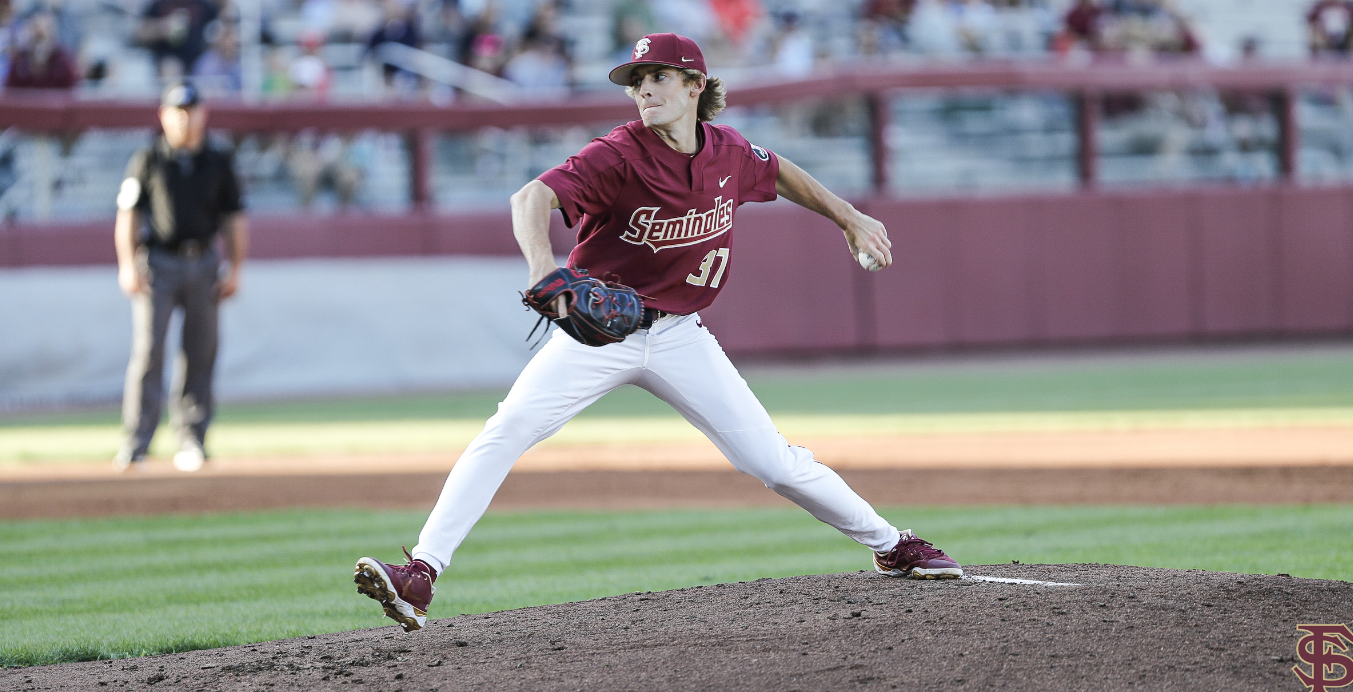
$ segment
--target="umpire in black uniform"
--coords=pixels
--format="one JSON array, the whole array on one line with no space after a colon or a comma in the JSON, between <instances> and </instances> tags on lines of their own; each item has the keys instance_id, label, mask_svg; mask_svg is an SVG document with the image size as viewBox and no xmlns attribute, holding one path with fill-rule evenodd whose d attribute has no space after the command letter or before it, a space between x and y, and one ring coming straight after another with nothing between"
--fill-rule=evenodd
<instances>
[{"instance_id":1,"label":"umpire in black uniform","mask_svg":"<svg viewBox=\"0 0 1353 692\"><path fill-rule=\"evenodd\" d=\"M132 157L117 199L115 234L120 286L133 302L133 340L124 393L123 420L126 440L112 462L120 471L144 460L162 413L165 339L171 315L177 307L183 310L182 352L177 361L171 416L180 440L173 464L182 471L198 471L206 458L205 435L213 415L213 373L218 343L218 304L238 290L240 269L247 251L248 231L231 155L212 148L204 138L207 110L191 82L171 85L163 94L159 114L164 136ZM219 235L226 255L224 272L216 241Z\"/></svg>"}]
</instances>

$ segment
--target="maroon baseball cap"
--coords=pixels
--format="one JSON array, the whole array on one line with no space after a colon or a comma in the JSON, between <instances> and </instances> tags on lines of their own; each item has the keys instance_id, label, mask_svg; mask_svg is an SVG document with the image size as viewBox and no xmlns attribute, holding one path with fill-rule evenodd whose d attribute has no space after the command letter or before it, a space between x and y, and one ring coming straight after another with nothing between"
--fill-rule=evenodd
<instances>
[{"instance_id":1,"label":"maroon baseball cap","mask_svg":"<svg viewBox=\"0 0 1353 692\"><path fill-rule=\"evenodd\" d=\"M613 83L623 86L631 86L631 74L634 68L641 65L663 65L681 69L696 69L702 74L707 74L702 52L693 40L673 33L649 34L638 41L634 47L630 61L615 68L610 73L609 78Z\"/></svg>"}]
</instances>

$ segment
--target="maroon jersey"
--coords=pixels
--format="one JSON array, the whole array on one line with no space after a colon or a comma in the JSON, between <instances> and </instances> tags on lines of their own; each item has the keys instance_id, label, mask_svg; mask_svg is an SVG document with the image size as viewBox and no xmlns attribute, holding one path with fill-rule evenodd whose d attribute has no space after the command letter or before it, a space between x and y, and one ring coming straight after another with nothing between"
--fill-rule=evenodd
<instances>
[{"instance_id":1,"label":"maroon jersey","mask_svg":"<svg viewBox=\"0 0 1353 692\"><path fill-rule=\"evenodd\" d=\"M539 177L558 197L566 224L571 228L579 218L578 243L569 256L569 266L587 270L594 277L622 282L646 297L645 305L670 313L689 314L710 305L729 278L734 214L740 204L775 200L778 160L771 152L751 144L731 127L700 123L703 144L694 156L675 151L639 121L633 121L588 144L581 152Z\"/></svg>"}]
</instances>

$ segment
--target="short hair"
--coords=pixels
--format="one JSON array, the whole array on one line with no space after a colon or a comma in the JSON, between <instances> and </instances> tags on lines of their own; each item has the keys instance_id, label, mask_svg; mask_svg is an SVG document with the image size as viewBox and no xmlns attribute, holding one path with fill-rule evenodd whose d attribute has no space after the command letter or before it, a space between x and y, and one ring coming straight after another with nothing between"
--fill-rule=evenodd
<instances>
[{"instance_id":1,"label":"short hair","mask_svg":"<svg viewBox=\"0 0 1353 692\"><path fill-rule=\"evenodd\" d=\"M683 76L684 83L688 85L698 82L702 77L705 81L705 90L700 94L697 106L697 119L701 122L709 122L716 118L726 107L726 90L724 84L719 78L707 76L695 69L686 69L672 68L678 69ZM635 91L633 86L627 86L624 91L630 98L634 98Z\"/></svg>"}]
</instances>

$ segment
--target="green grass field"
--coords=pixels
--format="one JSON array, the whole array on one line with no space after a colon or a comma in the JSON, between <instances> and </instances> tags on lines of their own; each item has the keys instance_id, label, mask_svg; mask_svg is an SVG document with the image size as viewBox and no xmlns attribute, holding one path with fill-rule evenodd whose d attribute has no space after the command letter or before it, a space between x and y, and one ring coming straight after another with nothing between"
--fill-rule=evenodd
<instances>
[{"instance_id":1,"label":"green grass field","mask_svg":"<svg viewBox=\"0 0 1353 692\"><path fill-rule=\"evenodd\" d=\"M353 560L364 554L395 561L399 544L414 544L425 513L327 510L86 520L0 522L0 548L12 565L0 594L0 664L20 665L166 652L386 625L377 606L356 594L350 578ZM1218 349L1206 356L1175 353L1064 359L972 359L864 369L781 368L749 371L748 379L787 436L852 435L1176 426L1353 425L1353 347ZM476 528L441 582L432 615L437 617L761 577L848 571L868 566L867 552L797 510L489 514ZM897 508L883 512L899 526L910 526L967 564L1097 562L1353 580L1353 506ZM452 451L470 441L504 391L223 405L209 443L218 456ZM106 462L118 445L117 412L109 409L0 418L0 465ZM601 400L557 436L559 443L695 439L697 433L646 392L624 387ZM169 435L161 435L156 452L166 455Z\"/></svg>"},{"instance_id":2,"label":"green grass field","mask_svg":"<svg viewBox=\"0 0 1353 692\"><path fill-rule=\"evenodd\" d=\"M1195 426L1353 425L1353 348L1324 347L1221 351L1210 357L1175 352L1075 359L946 361L887 367L874 374L861 369L782 368L750 371L747 379L788 438L852 435ZM505 393L499 390L445 394L223 405L208 443L218 456L315 455L450 451L468 444ZM117 411L105 409L57 414L0 417L0 465L106 462L118 446ZM600 400L546 444L696 440L699 434L651 394L625 386ZM172 455L172 435L160 435L154 453Z\"/></svg>"},{"instance_id":3,"label":"green grass field","mask_svg":"<svg viewBox=\"0 0 1353 692\"><path fill-rule=\"evenodd\" d=\"M424 513L328 510L88 520L7 522L0 525L0 541L11 566L0 594L0 664L25 665L171 652L386 625L378 606L354 592L351 564L364 553L394 561L399 545L414 543ZM431 616L439 617L755 578L858 570L868 566L868 552L798 510L758 510L490 514L479 524L440 581ZM887 509L883 513L899 526L910 526L967 564L1097 562L1353 580L1353 513L1345 506Z\"/></svg>"}]
</instances>

